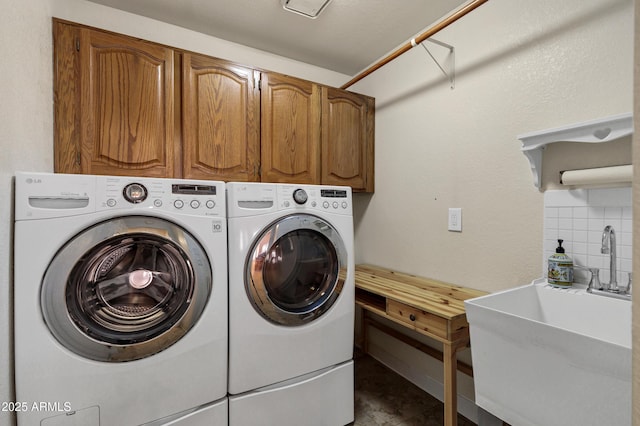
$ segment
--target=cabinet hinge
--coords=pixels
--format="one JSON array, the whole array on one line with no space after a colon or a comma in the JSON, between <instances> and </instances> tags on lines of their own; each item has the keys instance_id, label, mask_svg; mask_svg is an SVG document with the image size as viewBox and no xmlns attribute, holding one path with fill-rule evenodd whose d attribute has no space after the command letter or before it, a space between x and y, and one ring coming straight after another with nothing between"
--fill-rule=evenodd
<instances>
[{"instance_id":1,"label":"cabinet hinge","mask_svg":"<svg viewBox=\"0 0 640 426\"><path fill-rule=\"evenodd\" d=\"M260 91L261 89L261 73L256 72L255 74L254 72L254 87L258 90Z\"/></svg>"},{"instance_id":2,"label":"cabinet hinge","mask_svg":"<svg viewBox=\"0 0 640 426\"><path fill-rule=\"evenodd\" d=\"M79 37L76 37L75 40L75 45L76 51L80 52L80 41Z\"/></svg>"}]
</instances>

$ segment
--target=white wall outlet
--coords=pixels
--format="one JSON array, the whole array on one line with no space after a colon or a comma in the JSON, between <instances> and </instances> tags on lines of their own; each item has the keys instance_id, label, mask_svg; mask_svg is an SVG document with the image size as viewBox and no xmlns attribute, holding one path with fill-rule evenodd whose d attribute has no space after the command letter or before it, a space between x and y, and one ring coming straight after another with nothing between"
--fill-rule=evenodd
<instances>
[{"instance_id":1,"label":"white wall outlet","mask_svg":"<svg viewBox=\"0 0 640 426\"><path fill-rule=\"evenodd\" d=\"M449 208L448 213L448 230L456 232L462 232L462 215L461 208Z\"/></svg>"}]
</instances>

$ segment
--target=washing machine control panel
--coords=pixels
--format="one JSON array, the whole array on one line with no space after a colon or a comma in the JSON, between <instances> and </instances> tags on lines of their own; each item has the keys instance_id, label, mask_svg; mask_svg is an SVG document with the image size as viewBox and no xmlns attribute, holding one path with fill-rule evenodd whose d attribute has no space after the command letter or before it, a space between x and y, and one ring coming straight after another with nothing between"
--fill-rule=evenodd
<instances>
[{"instance_id":1,"label":"washing machine control panel","mask_svg":"<svg viewBox=\"0 0 640 426\"><path fill-rule=\"evenodd\" d=\"M127 208L148 208L194 215L211 216L224 216L226 212L224 182L165 179L98 176L96 184L97 200L98 208L110 209Z\"/></svg>"}]
</instances>

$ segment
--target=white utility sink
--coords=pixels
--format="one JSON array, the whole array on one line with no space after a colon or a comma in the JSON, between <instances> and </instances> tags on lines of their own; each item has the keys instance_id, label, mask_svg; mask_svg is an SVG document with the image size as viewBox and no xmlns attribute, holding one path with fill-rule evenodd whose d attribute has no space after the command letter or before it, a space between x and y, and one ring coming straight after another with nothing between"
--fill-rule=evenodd
<instances>
[{"instance_id":1,"label":"white utility sink","mask_svg":"<svg viewBox=\"0 0 640 426\"><path fill-rule=\"evenodd\" d=\"M544 280L536 280L532 284L469 300L465 304L470 330L476 404L510 424L545 426L558 425L631 426L631 302L590 294L584 289L560 289L548 286Z\"/></svg>"}]
</instances>

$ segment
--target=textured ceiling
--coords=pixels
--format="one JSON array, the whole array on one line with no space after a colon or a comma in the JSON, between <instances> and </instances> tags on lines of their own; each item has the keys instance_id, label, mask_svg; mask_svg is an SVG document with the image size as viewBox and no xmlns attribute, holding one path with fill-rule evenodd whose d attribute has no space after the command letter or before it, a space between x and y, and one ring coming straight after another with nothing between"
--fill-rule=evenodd
<instances>
[{"instance_id":1,"label":"textured ceiling","mask_svg":"<svg viewBox=\"0 0 640 426\"><path fill-rule=\"evenodd\" d=\"M465 0L333 0L316 20L283 10L280 0L90 0L90 1L179 26L216 37L348 75L354 75L424 30L466 2Z\"/></svg>"}]
</instances>

